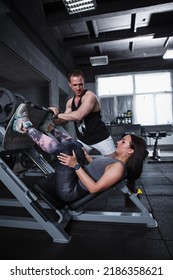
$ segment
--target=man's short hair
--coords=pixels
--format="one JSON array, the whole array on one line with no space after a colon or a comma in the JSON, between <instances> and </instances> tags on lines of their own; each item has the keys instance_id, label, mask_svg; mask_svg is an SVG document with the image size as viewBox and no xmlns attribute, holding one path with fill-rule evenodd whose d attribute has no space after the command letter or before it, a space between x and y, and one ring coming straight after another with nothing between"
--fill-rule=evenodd
<instances>
[{"instance_id":1,"label":"man's short hair","mask_svg":"<svg viewBox=\"0 0 173 280\"><path fill-rule=\"evenodd\" d=\"M71 71L68 76L68 80L70 83L70 79L72 76L79 77L77 76L82 76L83 80L84 79L84 75L82 71L77 69L74 69L76 70Z\"/></svg>"}]
</instances>

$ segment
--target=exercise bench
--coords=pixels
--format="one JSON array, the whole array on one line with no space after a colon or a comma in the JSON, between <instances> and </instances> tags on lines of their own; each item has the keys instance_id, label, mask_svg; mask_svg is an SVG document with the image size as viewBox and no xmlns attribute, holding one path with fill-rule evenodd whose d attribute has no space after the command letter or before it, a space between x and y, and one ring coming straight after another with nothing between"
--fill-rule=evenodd
<instances>
[{"instance_id":1,"label":"exercise bench","mask_svg":"<svg viewBox=\"0 0 173 280\"><path fill-rule=\"evenodd\" d=\"M111 222L116 223L121 223L144 224L148 227L154 228L157 227L157 223L152 215L142 203L136 194L131 192L126 185L126 181L123 179L114 186L97 194L88 194L73 202L69 203L62 202L62 204L57 203L56 199L56 195L52 198L51 196L38 186L32 188L23 182L7 164L1 157L1 153L8 152L18 152L22 151L26 153L43 174L43 176L50 176L54 173L54 169L34 147L34 142L25 134L20 134L11 130L9 124L3 136L3 142L0 154L0 165L1 181L12 194L16 198L0 198L0 207L24 207L30 215L30 216L25 217L0 215L0 226L4 227L25 228L30 229L45 230L50 235L54 242L61 243L66 243L70 242L71 236L66 232L66 227L71 220L80 221ZM136 212L123 212L101 211L88 211L87 208L91 205L97 203L97 201L115 193L118 189L129 196L130 199L139 210ZM27 103L29 115L30 118L36 128L42 123L49 112L46 108L40 107L31 103Z\"/></svg>"},{"instance_id":2,"label":"exercise bench","mask_svg":"<svg viewBox=\"0 0 173 280\"><path fill-rule=\"evenodd\" d=\"M168 136L171 136L172 132L172 125L170 124L167 124L163 125L154 125L142 126L141 133L142 131L142 136L154 140L153 146L152 155L148 157L148 163L163 163L172 162L172 160L166 160L162 159L160 152L159 145L159 140Z\"/></svg>"}]
</instances>

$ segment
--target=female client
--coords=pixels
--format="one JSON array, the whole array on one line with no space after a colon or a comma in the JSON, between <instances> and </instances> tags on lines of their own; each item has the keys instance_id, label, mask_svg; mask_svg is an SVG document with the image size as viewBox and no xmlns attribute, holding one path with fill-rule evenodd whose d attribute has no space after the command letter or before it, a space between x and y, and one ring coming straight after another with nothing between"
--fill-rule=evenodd
<instances>
[{"instance_id":1,"label":"female client","mask_svg":"<svg viewBox=\"0 0 173 280\"><path fill-rule=\"evenodd\" d=\"M125 177L129 180L133 181L139 178L141 174L144 160L148 154L146 143L143 138L132 134L126 135L116 143L116 154L114 158L110 158L102 156L95 159L92 159L89 154L86 153L81 144L77 141L59 131L56 127L51 126L51 136L45 134L33 127L33 125L29 119L26 104L21 104L16 111L13 126L13 131L16 131L20 133L26 133L41 149L50 154L55 155L55 173L54 175L55 183L54 187L59 198L67 202L72 201L82 196L87 193L96 193L104 190L115 184L121 179Z\"/></svg>"}]
</instances>

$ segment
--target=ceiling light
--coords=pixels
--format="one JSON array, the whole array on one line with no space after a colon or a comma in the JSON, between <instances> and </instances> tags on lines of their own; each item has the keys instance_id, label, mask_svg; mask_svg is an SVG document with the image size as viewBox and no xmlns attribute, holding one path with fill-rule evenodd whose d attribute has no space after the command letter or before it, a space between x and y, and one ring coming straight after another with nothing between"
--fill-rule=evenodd
<instances>
[{"instance_id":1,"label":"ceiling light","mask_svg":"<svg viewBox=\"0 0 173 280\"><path fill-rule=\"evenodd\" d=\"M97 56L93 57L90 57L90 61L92 66L96 66L107 65L108 63L108 56Z\"/></svg>"},{"instance_id":2,"label":"ceiling light","mask_svg":"<svg viewBox=\"0 0 173 280\"><path fill-rule=\"evenodd\" d=\"M172 50L170 49L171 50L167 50L163 56L164 59L173 59L173 48Z\"/></svg>"},{"instance_id":3,"label":"ceiling light","mask_svg":"<svg viewBox=\"0 0 173 280\"><path fill-rule=\"evenodd\" d=\"M69 14L79 13L84 12L90 10L92 10L96 8L96 1L94 0L63 0L63 2Z\"/></svg>"}]
</instances>

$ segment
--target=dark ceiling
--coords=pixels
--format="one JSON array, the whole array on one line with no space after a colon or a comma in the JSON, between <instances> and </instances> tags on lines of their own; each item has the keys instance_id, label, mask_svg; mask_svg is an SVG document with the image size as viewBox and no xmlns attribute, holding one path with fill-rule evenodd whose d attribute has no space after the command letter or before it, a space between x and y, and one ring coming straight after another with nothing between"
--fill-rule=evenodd
<instances>
[{"instance_id":1,"label":"dark ceiling","mask_svg":"<svg viewBox=\"0 0 173 280\"><path fill-rule=\"evenodd\" d=\"M173 69L173 60L163 60L162 56L165 52L167 48L173 47L173 2L169 1L151 0L137 0L133 1L127 0L96 0L97 5L96 10L85 12L78 14L69 15L62 1L63 0L32 0L28 1L20 0L8 0L3 2L7 4L8 8L8 16L19 25L31 40L56 63L65 74L75 67L80 69L84 72L87 82L93 82L95 79L95 75L150 70ZM109 63L104 66L91 66L90 61L90 57L97 56L104 56L108 56Z\"/></svg>"}]
</instances>

